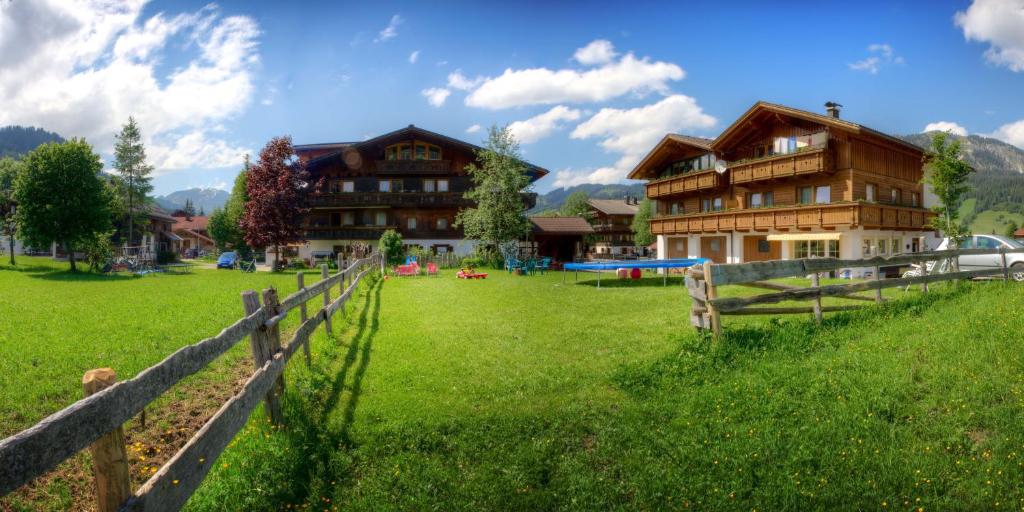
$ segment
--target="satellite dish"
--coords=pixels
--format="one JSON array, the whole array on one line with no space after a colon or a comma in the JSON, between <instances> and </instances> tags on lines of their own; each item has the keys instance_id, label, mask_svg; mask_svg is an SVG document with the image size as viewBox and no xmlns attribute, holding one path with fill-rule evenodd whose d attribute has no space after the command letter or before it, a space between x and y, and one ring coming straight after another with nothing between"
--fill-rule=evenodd
<instances>
[{"instance_id":1,"label":"satellite dish","mask_svg":"<svg viewBox=\"0 0 1024 512\"><path fill-rule=\"evenodd\" d=\"M715 171L720 174L725 174L723 173L727 171L727 165L725 161L723 160L717 160L715 164Z\"/></svg>"}]
</instances>

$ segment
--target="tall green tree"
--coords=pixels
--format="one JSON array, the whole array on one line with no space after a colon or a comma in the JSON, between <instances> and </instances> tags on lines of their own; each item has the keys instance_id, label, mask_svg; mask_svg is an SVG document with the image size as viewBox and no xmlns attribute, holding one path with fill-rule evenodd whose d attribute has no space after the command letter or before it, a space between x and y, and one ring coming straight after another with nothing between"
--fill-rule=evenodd
<instances>
[{"instance_id":1,"label":"tall green tree","mask_svg":"<svg viewBox=\"0 0 1024 512\"><path fill-rule=\"evenodd\" d=\"M186 203L184 207L183 211L187 220L189 220L196 215L196 212L193 203L190 199L186 199Z\"/></svg>"},{"instance_id":2,"label":"tall green tree","mask_svg":"<svg viewBox=\"0 0 1024 512\"><path fill-rule=\"evenodd\" d=\"M586 193L582 191L575 191L567 197L560 210L561 216L576 216L588 218L591 208L589 203L589 199Z\"/></svg>"},{"instance_id":3,"label":"tall green tree","mask_svg":"<svg viewBox=\"0 0 1024 512\"><path fill-rule=\"evenodd\" d=\"M108 231L111 226L110 203L105 187L105 180L99 175L103 164L91 146L81 138L62 143L47 143L30 152L23 161L24 167L15 180L14 198L18 205L16 217L21 238L29 245L40 247L56 242L62 246L69 256L71 271L77 271L74 252L96 235Z\"/></svg>"},{"instance_id":4,"label":"tall green tree","mask_svg":"<svg viewBox=\"0 0 1024 512\"><path fill-rule=\"evenodd\" d=\"M521 193L530 191L530 181L519 151L519 145L507 127L499 128L493 125L489 130L486 147L477 151L476 157L480 165L471 162L466 168L473 183L473 188L465 193L465 197L475 202L476 207L463 209L457 214L456 225L463 228L466 238L477 240L486 246L494 247L505 252L517 241L526 237L530 230L530 223L526 215L526 206Z\"/></svg>"},{"instance_id":5,"label":"tall green tree","mask_svg":"<svg viewBox=\"0 0 1024 512\"><path fill-rule=\"evenodd\" d=\"M631 228L634 235L634 243L636 247L646 247L655 242L655 238L650 229L650 220L653 215L653 204L650 199L645 198L639 202L637 212L632 222Z\"/></svg>"},{"instance_id":6,"label":"tall green tree","mask_svg":"<svg viewBox=\"0 0 1024 512\"><path fill-rule=\"evenodd\" d=\"M115 159L113 165L118 174L124 196L123 203L126 209L125 218L127 225L127 245L134 245L136 220L142 221L147 214L145 207L148 201L148 194L153 190L150 174L153 168L146 163L146 155L140 130L133 117L129 117L128 123L123 126L121 132L116 135L116 142L114 150Z\"/></svg>"},{"instance_id":7,"label":"tall green tree","mask_svg":"<svg viewBox=\"0 0 1024 512\"><path fill-rule=\"evenodd\" d=\"M15 220L16 206L14 199L14 186L16 178L21 168L21 162L9 157L2 157L0 161L0 234L7 238L9 246L9 259L12 266L16 265L15 252L15 239L17 228L17 224Z\"/></svg>"},{"instance_id":8,"label":"tall green tree","mask_svg":"<svg viewBox=\"0 0 1024 512\"><path fill-rule=\"evenodd\" d=\"M217 208L211 213L208 225L209 232L220 250L232 249L240 253L241 257L248 258L252 251L245 242L244 235L240 222L248 199L247 190L247 173L250 167L250 160L246 154L243 168L235 179L231 193L223 208Z\"/></svg>"},{"instance_id":9,"label":"tall green tree","mask_svg":"<svg viewBox=\"0 0 1024 512\"><path fill-rule=\"evenodd\" d=\"M931 227L942 232L950 239L951 247L957 247L961 241L969 235L967 227L959 219L960 208L966 195L971 190L968 180L974 169L963 160L959 140L949 138L947 133L938 132L933 135L931 146L926 153L926 170L923 181L932 188L932 192L938 197L938 204L931 208L937 214L931 221Z\"/></svg>"}]
</instances>

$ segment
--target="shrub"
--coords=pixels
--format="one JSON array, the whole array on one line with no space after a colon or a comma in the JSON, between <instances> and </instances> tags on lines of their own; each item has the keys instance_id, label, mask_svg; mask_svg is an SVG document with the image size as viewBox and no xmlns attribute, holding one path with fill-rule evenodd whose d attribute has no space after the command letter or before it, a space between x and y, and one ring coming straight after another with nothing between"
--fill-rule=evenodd
<instances>
[{"instance_id":1,"label":"shrub","mask_svg":"<svg viewBox=\"0 0 1024 512\"><path fill-rule=\"evenodd\" d=\"M461 260L461 267L481 267L485 265L485 261L478 257L466 257Z\"/></svg>"},{"instance_id":2,"label":"shrub","mask_svg":"<svg viewBox=\"0 0 1024 512\"><path fill-rule=\"evenodd\" d=\"M94 233L87 239L83 243L81 249L85 256L91 271L95 272L103 270L113 257L114 251L110 238L112 232L107 233Z\"/></svg>"},{"instance_id":3,"label":"shrub","mask_svg":"<svg viewBox=\"0 0 1024 512\"><path fill-rule=\"evenodd\" d=\"M164 264L173 263L178 261L178 256L176 252L170 251L158 251L157 256L157 264Z\"/></svg>"}]
</instances>

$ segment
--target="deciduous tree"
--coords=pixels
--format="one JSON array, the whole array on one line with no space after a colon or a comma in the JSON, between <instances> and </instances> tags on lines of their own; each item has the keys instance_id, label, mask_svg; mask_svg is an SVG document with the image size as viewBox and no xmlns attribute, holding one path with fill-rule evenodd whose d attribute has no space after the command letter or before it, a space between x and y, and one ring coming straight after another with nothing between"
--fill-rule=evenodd
<instances>
[{"instance_id":1,"label":"deciduous tree","mask_svg":"<svg viewBox=\"0 0 1024 512\"><path fill-rule=\"evenodd\" d=\"M477 159L481 164L471 163L466 168L473 183L473 188L465 193L465 197L475 202L476 207L460 210L455 225L462 225L466 238L477 240L485 245L497 248L503 252L529 233L530 226L522 193L529 191L530 181L519 153L519 145L507 127L501 128L493 126L489 129L489 137L485 148L477 151Z\"/></svg>"},{"instance_id":2,"label":"deciduous tree","mask_svg":"<svg viewBox=\"0 0 1024 512\"><path fill-rule=\"evenodd\" d=\"M216 209L211 214L209 222L209 231L220 250L233 249L245 258L249 257L251 250L245 241L241 223L248 197L246 189L247 185L247 173L251 165L247 154L242 169L236 177L229 198L223 208Z\"/></svg>"},{"instance_id":3,"label":"deciduous tree","mask_svg":"<svg viewBox=\"0 0 1024 512\"><path fill-rule=\"evenodd\" d=\"M7 238L10 262L12 266L16 264L15 253L15 239L17 227L15 220L16 205L14 199L14 186L15 180L21 168L21 163L9 157L2 157L0 161L0 234Z\"/></svg>"},{"instance_id":4,"label":"deciduous tree","mask_svg":"<svg viewBox=\"0 0 1024 512\"><path fill-rule=\"evenodd\" d=\"M273 247L275 256L275 267L280 267L280 246L303 241L302 218L309 211L308 204L310 196L318 191L319 183L310 183L308 174L303 163L295 155L290 136L272 138L261 151L258 161L246 173L246 189L248 197L241 223L245 241L251 247Z\"/></svg>"},{"instance_id":5,"label":"deciduous tree","mask_svg":"<svg viewBox=\"0 0 1024 512\"><path fill-rule=\"evenodd\" d=\"M103 166L100 158L84 140L74 139L63 143L47 143L30 152L24 160L24 168L16 177L14 198L18 205L16 216L21 238L28 244L38 247L48 246L55 241L68 253L71 270L76 272L75 251L98 233L109 231L111 224L109 199L103 180L99 174Z\"/></svg>"},{"instance_id":6,"label":"deciduous tree","mask_svg":"<svg viewBox=\"0 0 1024 512\"><path fill-rule=\"evenodd\" d=\"M650 220L653 215L653 203L647 198L643 198L639 203L637 212L632 222L631 228L634 235L634 243L636 247L646 247L655 242L655 238L650 229Z\"/></svg>"},{"instance_id":7,"label":"deciduous tree","mask_svg":"<svg viewBox=\"0 0 1024 512\"><path fill-rule=\"evenodd\" d=\"M560 210L561 216L578 216L587 218L591 208L589 203L589 199L586 193L582 191L575 191L567 197Z\"/></svg>"},{"instance_id":8,"label":"deciduous tree","mask_svg":"<svg viewBox=\"0 0 1024 512\"><path fill-rule=\"evenodd\" d=\"M931 219L931 226L940 231L949 239L949 248L956 248L970 234L967 228L959 219L959 211L964 198L970 189L968 179L975 170L962 159L960 143L957 139L950 140L947 133L939 132L933 135L931 148L926 152L926 169L924 181L938 198L938 203L931 208L937 215ZM954 268L958 267L958 259L953 257L951 263Z\"/></svg>"},{"instance_id":9,"label":"deciduous tree","mask_svg":"<svg viewBox=\"0 0 1024 512\"><path fill-rule=\"evenodd\" d=\"M146 154L139 128L133 117L129 117L128 122L116 136L116 143L114 149L114 161L113 166L117 172L123 196L122 203L126 210L123 214L127 224L127 245L134 245L136 220L144 221L147 213L145 207L148 201L148 194L153 190L150 174L153 168L146 163Z\"/></svg>"}]
</instances>

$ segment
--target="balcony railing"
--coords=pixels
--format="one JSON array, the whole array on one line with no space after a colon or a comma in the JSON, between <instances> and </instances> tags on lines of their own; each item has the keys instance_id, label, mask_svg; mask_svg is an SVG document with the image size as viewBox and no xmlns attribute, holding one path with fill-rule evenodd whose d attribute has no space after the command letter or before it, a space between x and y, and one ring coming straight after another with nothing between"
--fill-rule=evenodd
<instances>
[{"instance_id":1,"label":"balcony railing","mask_svg":"<svg viewBox=\"0 0 1024 512\"><path fill-rule=\"evenodd\" d=\"M445 173L450 171L451 164L451 160L376 160L376 168L378 173L415 174L428 174Z\"/></svg>"},{"instance_id":2,"label":"balcony railing","mask_svg":"<svg viewBox=\"0 0 1024 512\"><path fill-rule=\"evenodd\" d=\"M713 170L705 170L661 179L649 182L646 189L647 197L653 198L687 192L712 189L727 185L727 181L718 173Z\"/></svg>"},{"instance_id":3,"label":"balcony railing","mask_svg":"<svg viewBox=\"0 0 1024 512\"><path fill-rule=\"evenodd\" d=\"M329 227L311 226L305 226L304 231L306 240L378 240L385 230L391 229L399 232L404 239L417 239L421 238L434 239L459 239L463 237L462 231L456 228L451 228L444 230L433 230L417 229L413 230L403 229L397 226L344 226L340 227L334 226Z\"/></svg>"},{"instance_id":4,"label":"balcony railing","mask_svg":"<svg viewBox=\"0 0 1024 512\"><path fill-rule=\"evenodd\" d=\"M786 154L770 156L751 161L746 161L729 164L730 179L733 184L746 183L763 180L776 179L834 170L834 162L832 156L832 150L827 146Z\"/></svg>"},{"instance_id":5,"label":"balcony railing","mask_svg":"<svg viewBox=\"0 0 1024 512\"><path fill-rule=\"evenodd\" d=\"M759 209L736 210L707 213L656 217L650 221L652 234L690 234L729 231L757 231L849 227L861 226L866 228L879 229L924 230L933 213L922 208L860 203L839 203L835 204L805 205Z\"/></svg>"},{"instance_id":6,"label":"balcony railing","mask_svg":"<svg viewBox=\"0 0 1024 512\"><path fill-rule=\"evenodd\" d=\"M313 200L314 206L323 207L381 206L397 206L420 207L428 206L455 207L471 206L473 202L465 198L462 193L454 192L356 192L352 193L325 193L318 196Z\"/></svg>"}]
</instances>

